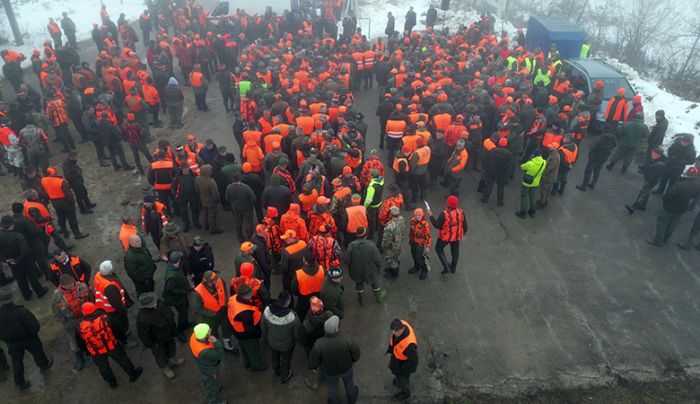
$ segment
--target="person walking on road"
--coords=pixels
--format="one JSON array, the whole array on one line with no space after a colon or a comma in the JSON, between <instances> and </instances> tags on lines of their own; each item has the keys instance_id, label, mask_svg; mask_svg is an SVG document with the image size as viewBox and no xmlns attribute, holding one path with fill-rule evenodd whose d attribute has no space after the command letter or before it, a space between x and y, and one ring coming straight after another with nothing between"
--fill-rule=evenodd
<instances>
[{"instance_id":1,"label":"person walking on road","mask_svg":"<svg viewBox=\"0 0 700 404\"><path fill-rule=\"evenodd\" d=\"M301 325L299 317L295 311L291 309L291 296L288 291L281 291L277 300L273 302L264 310L263 317L261 324L262 332L268 345L270 346L272 367L276 376L280 377L281 384L287 383L292 377L294 373L291 367L291 362L294 348L297 342Z\"/></svg>"},{"instance_id":2,"label":"person walking on road","mask_svg":"<svg viewBox=\"0 0 700 404\"><path fill-rule=\"evenodd\" d=\"M6 344L11 358L15 389L21 391L25 390L30 387L30 382L24 376L25 371L23 360L25 352L31 353L35 363L42 373L46 373L53 365L54 361L45 354L42 343L38 335L40 324L35 316L23 306L14 304L12 292L8 290L0 290L0 326L0 340Z\"/></svg>"},{"instance_id":3,"label":"person walking on road","mask_svg":"<svg viewBox=\"0 0 700 404\"><path fill-rule=\"evenodd\" d=\"M184 364L183 358L176 358L176 346L174 337L177 333L173 313L165 304L162 300L158 299L155 293L150 292L139 295L139 310L136 321L138 336L145 347L151 350L155 358L156 363L166 377L170 379L174 378L175 374L172 368Z\"/></svg>"},{"instance_id":4,"label":"person walking on road","mask_svg":"<svg viewBox=\"0 0 700 404\"><path fill-rule=\"evenodd\" d=\"M547 167L547 161L542 158L542 153L540 149L535 149L532 154L532 158L521 165L521 169L523 173L521 184L521 193L520 210L515 212L515 215L525 220L527 213L531 218L535 216L537 207L535 203L538 188L544 172ZM559 152L551 149L550 153L557 153Z\"/></svg>"},{"instance_id":5,"label":"person walking on road","mask_svg":"<svg viewBox=\"0 0 700 404\"><path fill-rule=\"evenodd\" d=\"M124 266L126 272L133 282L138 296L147 292L153 292L155 283L153 277L157 268L152 258L148 249L142 245L142 238L137 233L129 237L129 247L124 258Z\"/></svg>"},{"instance_id":6,"label":"person walking on road","mask_svg":"<svg viewBox=\"0 0 700 404\"><path fill-rule=\"evenodd\" d=\"M359 394L359 388L353 383L353 364L359 360L361 355L360 346L348 335L340 333L339 328L340 319L333 314L324 324L325 335L316 341L309 355L308 365L310 369L315 370L319 369L325 379L327 387L329 404L340 404L338 381L342 379L349 404L353 404L357 401Z\"/></svg>"},{"instance_id":7,"label":"person walking on road","mask_svg":"<svg viewBox=\"0 0 700 404\"><path fill-rule=\"evenodd\" d=\"M394 376L393 384L400 390L391 397L397 401L404 401L410 398L411 394L409 384L411 374L416 371L418 364L417 339L414 331L412 327L406 320L394 319L389 326L392 332L387 350L390 355L389 368Z\"/></svg>"},{"instance_id":8,"label":"person walking on road","mask_svg":"<svg viewBox=\"0 0 700 404\"><path fill-rule=\"evenodd\" d=\"M365 283L369 283L373 290L376 301L380 303L384 301L386 294L386 290L380 287L379 280L379 275L384 267L384 260L376 244L372 241L367 239L368 231L364 226L357 229L356 238L349 244L344 257L344 264L349 269L350 278L355 282L358 301L362 306L364 293Z\"/></svg>"},{"instance_id":9,"label":"person walking on road","mask_svg":"<svg viewBox=\"0 0 700 404\"><path fill-rule=\"evenodd\" d=\"M464 237L468 230L468 226L465 215L463 210L459 208L459 200L456 196L452 195L446 199L447 209L439 214L437 218L433 217L432 211L428 210L428 216L433 226L439 230L438 239L435 246L436 252L443 267L442 275L451 272L455 274L459 257L459 248L460 242ZM448 245L450 246L451 258L451 263L448 263L443 249Z\"/></svg>"},{"instance_id":10,"label":"person walking on road","mask_svg":"<svg viewBox=\"0 0 700 404\"><path fill-rule=\"evenodd\" d=\"M221 342L214 336L208 324L200 323L195 326L189 342L190 349L200 370L202 386L205 392L207 400L209 404L226 404L228 401L220 399L220 392L222 388L221 377L221 364L224 354L224 348Z\"/></svg>"},{"instance_id":11,"label":"person walking on road","mask_svg":"<svg viewBox=\"0 0 700 404\"><path fill-rule=\"evenodd\" d=\"M700 198L700 181L698 181L698 168L692 167L684 174L686 178L683 178L675 185L663 195L663 208L658 216L656 226L656 233L654 239L646 241L650 244L659 247L665 245L672 235L683 214L692 209L697 203Z\"/></svg>"}]
</instances>

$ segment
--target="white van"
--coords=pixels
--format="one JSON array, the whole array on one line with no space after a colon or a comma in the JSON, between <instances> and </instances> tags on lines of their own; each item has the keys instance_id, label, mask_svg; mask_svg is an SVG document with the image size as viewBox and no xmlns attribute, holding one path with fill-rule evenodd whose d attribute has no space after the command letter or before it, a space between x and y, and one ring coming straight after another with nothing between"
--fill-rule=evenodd
<instances>
[{"instance_id":1,"label":"white van","mask_svg":"<svg viewBox=\"0 0 700 404\"><path fill-rule=\"evenodd\" d=\"M277 15L282 15L285 10L291 10L294 5L298 4L298 0L267 0L263 1L257 0L237 0L235 1L220 1L209 11L207 18L212 24L216 25L222 20L235 13L236 9L243 9L248 15L263 15L269 5Z\"/></svg>"}]
</instances>

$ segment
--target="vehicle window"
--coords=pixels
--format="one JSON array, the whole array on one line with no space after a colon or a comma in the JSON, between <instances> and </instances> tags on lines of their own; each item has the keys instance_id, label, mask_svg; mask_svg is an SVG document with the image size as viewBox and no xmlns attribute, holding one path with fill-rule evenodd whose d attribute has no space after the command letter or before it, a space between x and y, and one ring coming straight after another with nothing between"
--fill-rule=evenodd
<instances>
[{"instance_id":1,"label":"vehicle window","mask_svg":"<svg viewBox=\"0 0 700 404\"><path fill-rule=\"evenodd\" d=\"M573 87L577 90L583 91L585 94L589 94L589 89L587 79L580 70L573 67L569 73L569 78L571 83Z\"/></svg>"},{"instance_id":2,"label":"vehicle window","mask_svg":"<svg viewBox=\"0 0 700 404\"><path fill-rule=\"evenodd\" d=\"M215 17L228 15L229 11L229 2L220 2L211 13L211 16Z\"/></svg>"},{"instance_id":3,"label":"vehicle window","mask_svg":"<svg viewBox=\"0 0 700 404\"><path fill-rule=\"evenodd\" d=\"M625 89L626 98L631 98L635 92L633 90L625 78L606 78L592 79L592 81L601 80L604 85L604 98L608 99L616 95L618 89L621 88Z\"/></svg>"}]
</instances>

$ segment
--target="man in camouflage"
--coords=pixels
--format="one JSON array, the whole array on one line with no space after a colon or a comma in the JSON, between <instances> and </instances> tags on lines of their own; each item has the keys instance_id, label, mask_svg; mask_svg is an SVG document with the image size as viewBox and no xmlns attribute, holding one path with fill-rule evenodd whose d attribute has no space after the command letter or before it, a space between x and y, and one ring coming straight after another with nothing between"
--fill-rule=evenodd
<instances>
[{"instance_id":1,"label":"man in camouflage","mask_svg":"<svg viewBox=\"0 0 700 404\"><path fill-rule=\"evenodd\" d=\"M402 243L406 237L405 224L405 219L400 214L400 208L393 205L390 209L391 219L386 225L381 242L383 254L385 261L385 277L390 279L399 277L399 258L401 251Z\"/></svg>"}]
</instances>

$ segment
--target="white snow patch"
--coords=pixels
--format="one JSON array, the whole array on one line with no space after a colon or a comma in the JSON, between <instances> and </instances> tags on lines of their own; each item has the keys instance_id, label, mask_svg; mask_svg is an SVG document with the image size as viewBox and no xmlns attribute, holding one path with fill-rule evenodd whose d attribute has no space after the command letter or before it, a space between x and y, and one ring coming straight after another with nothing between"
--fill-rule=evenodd
<instances>
[{"instance_id":1,"label":"white snow patch","mask_svg":"<svg viewBox=\"0 0 700 404\"><path fill-rule=\"evenodd\" d=\"M13 37L9 44L3 47L16 50L28 57L24 62L23 67L31 64L29 59L34 49L42 50L44 40L51 39L46 26L50 17L60 25L63 11L74 21L77 30L76 35L78 41L91 38L92 23L101 24L100 13L101 3L97 0L24 0L15 6L14 11L20 30L23 35L24 45L15 47ZM111 20L116 24L120 13L124 13L129 22L134 21L145 10L144 0L105 1ZM0 22L6 29L8 34L11 38L11 30L5 16ZM143 44L139 42L136 46L143 50ZM64 32L62 39L65 44L67 40Z\"/></svg>"}]
</instances>

